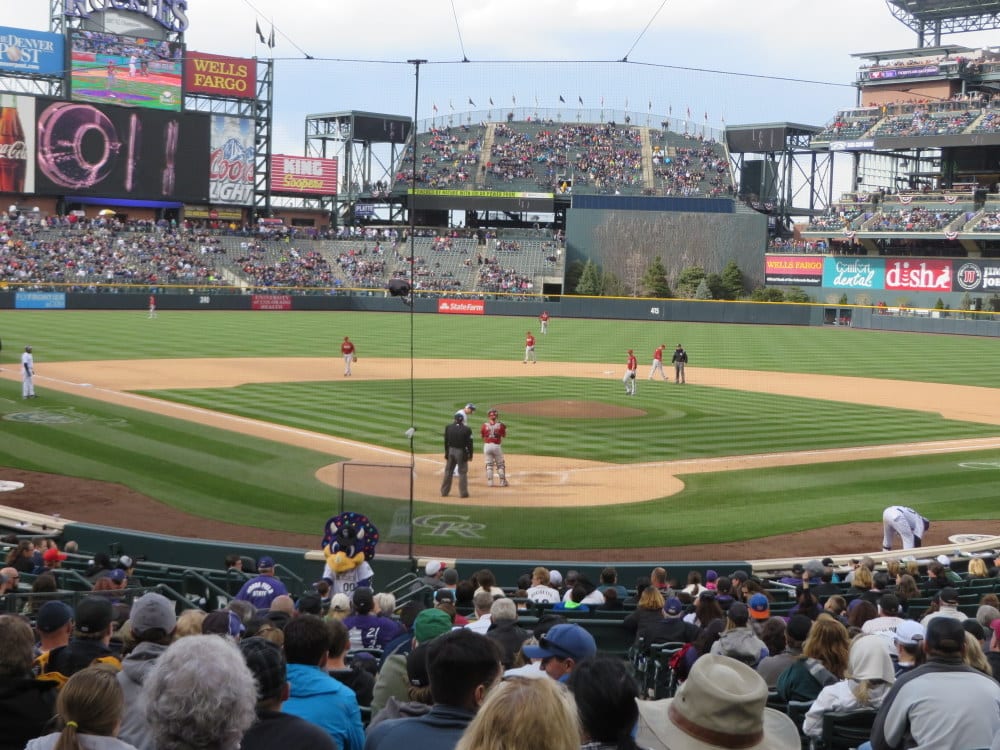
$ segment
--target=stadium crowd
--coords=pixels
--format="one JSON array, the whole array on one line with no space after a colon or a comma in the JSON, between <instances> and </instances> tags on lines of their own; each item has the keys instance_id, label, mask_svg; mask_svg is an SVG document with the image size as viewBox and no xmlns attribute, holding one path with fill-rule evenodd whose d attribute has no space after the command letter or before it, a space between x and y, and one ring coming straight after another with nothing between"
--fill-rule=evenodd
<instances>
[{"instance_id":1,"label":"stadium crowd","mask_svg":"<svg viewBox=\"0 0 1000 750\"><path fill-rule=\"evenodd\" d=\"M552 748L675 748L672 737L693 727L676 713L697 697L703 747L732 747L727 737L756 729L776 732L767 747L798 748L800 741L821 740L826 713L861 709L875 750L915 746L986 747L1000 731L1000 600L994 592L999 574L989 558L934 558L929 564L891 559L881 567L868 557L837 567L830 559L806 561L770 578L698 568L676 581L658 566L626 587L610 566L594 582L578 571L533 567L502 588L488 568L463 578L455 568L431 560L396 594L362 586L345 593L335 577L320 580L293 598L269 556L259 558L254 573L242 571L243 557L235 553L225 561L235 583L223 609L182 609L160 592L143 588L135 560L98 553L80 573L94 588L70 607L55 577L70 556L49 540L13 539L0 573L0 745L41 750L99 736L106 750L157 748L272 748L298 742L329 749L548 747ZM625 653L611 651L596 625L616 627L630 646ZM925 710L913 696L933 696ZM704 693L714 683L715 702Z\"/></svg>"}]
</instances>

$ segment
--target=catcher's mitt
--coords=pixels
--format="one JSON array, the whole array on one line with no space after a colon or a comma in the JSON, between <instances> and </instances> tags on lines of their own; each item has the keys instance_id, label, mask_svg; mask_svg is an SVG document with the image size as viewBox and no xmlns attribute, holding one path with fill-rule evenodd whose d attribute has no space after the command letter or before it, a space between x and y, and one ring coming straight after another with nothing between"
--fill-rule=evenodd
<instances>
[{"instance_id":1,"label":"catcher's mitt","mask_svg":"<svg viewBox=\"0 0 1000 750\"><path fill-rule=\"evenodd\" d=\"M636 374L637 373L633 372L631 373L630 374L630 379L634 379L636 378Z\"/></svg>"}]
</instances>

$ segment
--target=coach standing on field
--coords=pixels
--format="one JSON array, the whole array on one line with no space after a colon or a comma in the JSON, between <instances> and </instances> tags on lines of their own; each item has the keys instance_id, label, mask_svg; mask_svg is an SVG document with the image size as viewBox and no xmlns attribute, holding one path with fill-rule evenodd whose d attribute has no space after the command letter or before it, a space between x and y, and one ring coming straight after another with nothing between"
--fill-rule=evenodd
<instances>
[{"instance_id":1,"label":"coach standing on field","mask_svg":"<svg viewBox=\"0 0 1000 750\"><path fill-rule=\"evenodd\" d=\"M34 366L32 350L32 346L26 346L24 352L21 357L22 373L22 397L25 399L36 397L33 384L34 370Z\"/></svg>"},{"instance_id":2,"label":"coach standing on field","mask_svg":"<svg viewBox=\"0 0 1000 750\"><path fill-rule=\"evenodd\" d=\"M463 412L457 412L454 417L454 423L447 426L444 432L444 443L446 463L444 478L441 487L441 494L444 498L450 494L452 482L452 472L458 469L460 497L468 498L468 465L473 456L473 441L471 429L465 424L465 416Z\"/></svg>"}]
</instances>

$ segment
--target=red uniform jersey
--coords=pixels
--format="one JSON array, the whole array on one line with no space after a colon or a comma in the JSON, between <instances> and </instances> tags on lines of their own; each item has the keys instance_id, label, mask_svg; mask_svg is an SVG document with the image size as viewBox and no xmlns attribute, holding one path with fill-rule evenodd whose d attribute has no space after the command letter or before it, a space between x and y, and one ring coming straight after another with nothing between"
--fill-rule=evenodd
<instances>
[{"instance_id":1,"label":"red uniform jersey","mask_svg":"<svg viewBox=\"0 0 1000 750\"><path fill-rule=\"evenodd\" d=\"M526 337L526 346L530 347L535 345L535 339L533 335L529 334Z\"/></svg>"},{"instance_id":2,"label":"red uniform jersey","mask_svg":"<svg viewBox=\"0 0 1000 750\"><path fill-rule=\"evenodd\" d=\"M661 346L655 349L654 353L653 358L658 361L662 361L663 354L664 348Z\"/></svg>"},{"instance_id":3,"label":"red uniform jersey","mask_svg":"<svg viewBox=\"0 0 1000 750\"><path fill-rule=\"evenodd\" d=\"M155 306L155 296L151 295L149 298L149 306L151 307Z\"/></svg>"},{"instance_id":4,"label":"red uniform jersey","mask_svg":"<svg viewBox=\"0 0 1000 750\"><path fill-rule=\"evenodd\" d=\"M627 370L633 370L637 369L637 360L634 354L629 354L627 362Z\"/></svg>"},{"instance_id":5,"label":"red uniform jersey","mask_svg":"<svg viewBox=\"0 0 1000 750\"><path fill-rule=\"evenodd\" d=\"M347 355L353 354L355 349L353 343L349 341L342 342L341 348L342 354Z\"/></svg>"},{"instance_id":6,"label":"red uniform jersey","mask_svg":"<svg viewBox=\"0 0 1000 750\"><path fill-rule=\"evenodd\" d=\"M540 320L543 322L547 322L549 319L549 315L547 312L543 312L540 316Z\"/></svg>"},{"instance_id":7,"label":"red uniform jersey","mask_svg":"<svg viewBox=\"0 0 1000 750\"><path fill-rule=\"evenodd\" d=\"M501 444L502 438L506 437L506 427L504 423L500 422L485 422L481 428L481 437L485 443Z\"/></svg>"}]
</instances>

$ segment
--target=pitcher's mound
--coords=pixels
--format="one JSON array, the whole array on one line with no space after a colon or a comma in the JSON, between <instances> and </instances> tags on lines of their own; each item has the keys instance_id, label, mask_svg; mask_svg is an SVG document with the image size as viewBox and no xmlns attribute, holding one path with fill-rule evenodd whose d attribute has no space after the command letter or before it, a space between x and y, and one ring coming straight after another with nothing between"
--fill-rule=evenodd
<instances>
[{"instance_id":1,"label":"pitcher's mound","mask_svg":"<svg viewBox=\"0 0 1000 750\"><path fill-rule=\"evenodd\" d=\"M643 410L597 402L570 400L545 400L543 401L519 402L500 404L495 406L501 413L516 414L537 417L572 418L613 419L627 417L639 417L647 414Z\"/></svg>"}]
</instances>

